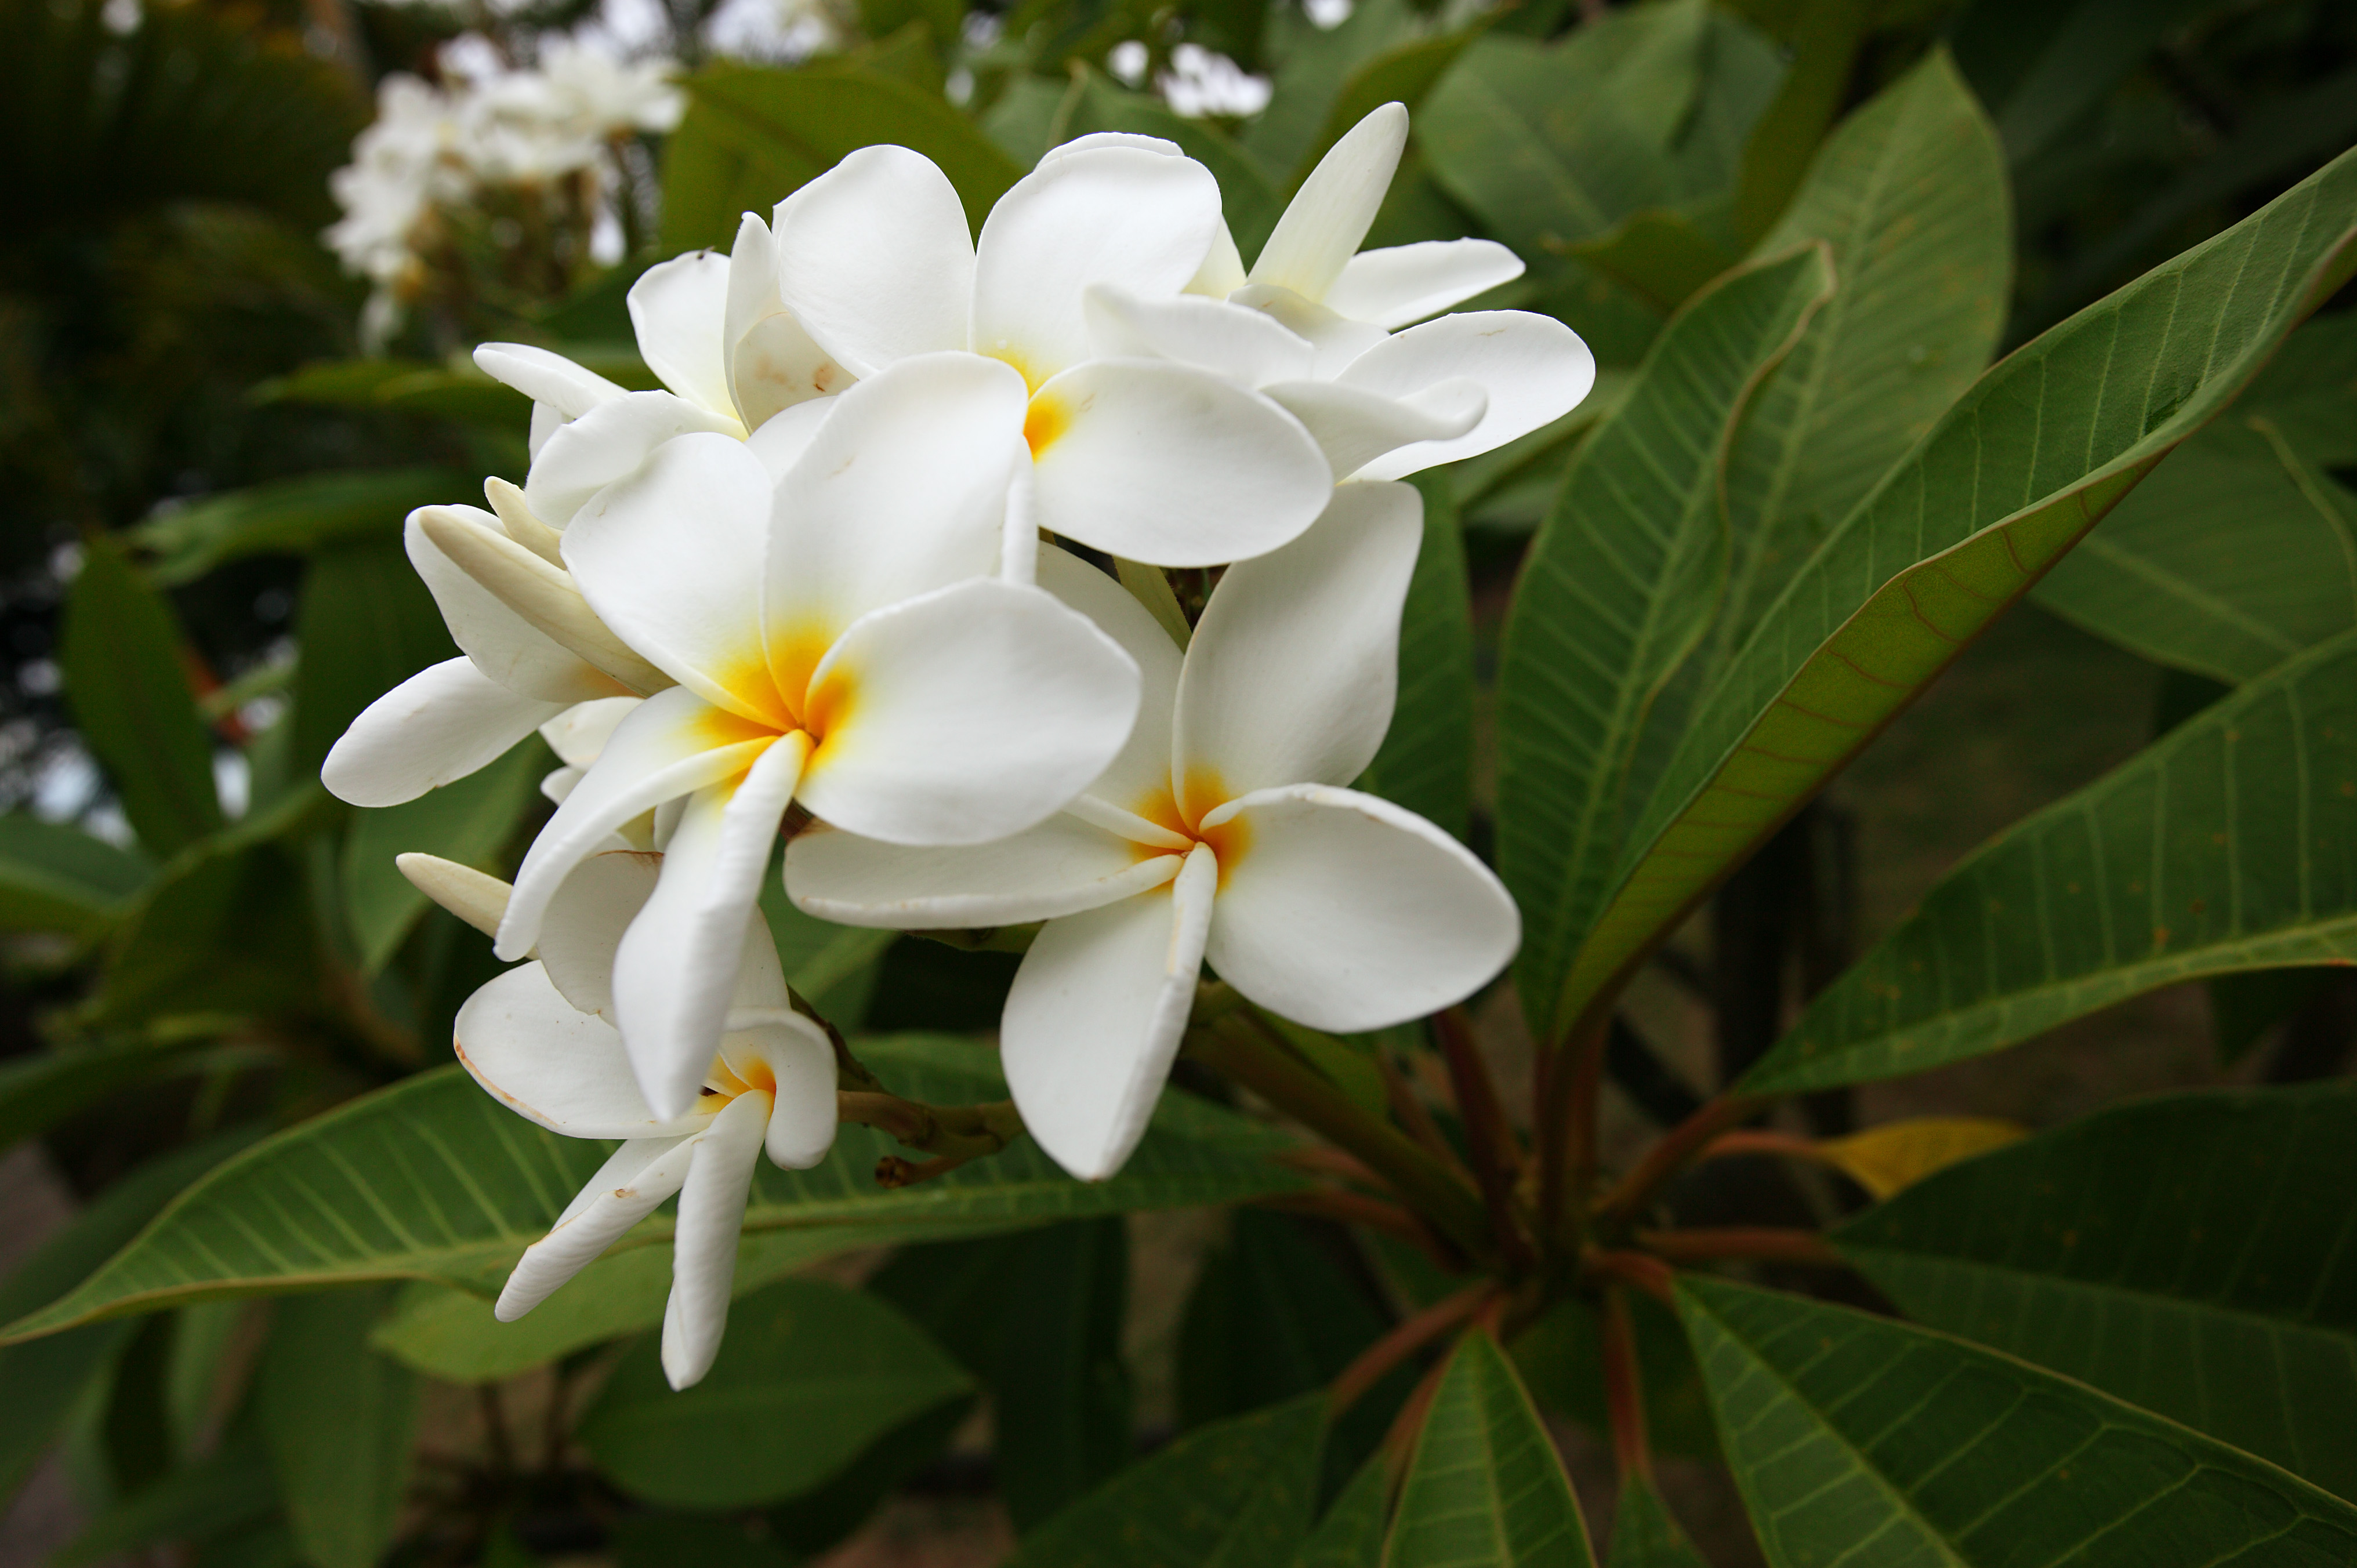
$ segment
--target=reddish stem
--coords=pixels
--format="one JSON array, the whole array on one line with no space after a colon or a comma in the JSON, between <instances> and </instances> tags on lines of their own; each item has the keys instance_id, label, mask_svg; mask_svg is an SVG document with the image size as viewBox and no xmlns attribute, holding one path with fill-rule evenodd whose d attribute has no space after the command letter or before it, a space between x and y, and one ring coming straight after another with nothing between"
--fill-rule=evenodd
<instances>
[{"instance_id":1,"label":"reddish stem","mask_svg":"<svg viewBox=\"0 0 2357 1568\"><path fill-rule=\"evenodd\" d=\"M1447 1245L1410 1210L1383 1199L1345 1190L1322 1188L1313 1191L1275 1195L1256 1200L1259 1207L1349 1224L1362 1225L1389 1233L1424 1251L1436 1266L1451 1274L1464 1271L1464 1259Z\"/></svg>"},{"instance_id":2,"label":"reddish stem","mask_svg":"<svg viewBox=\"0 0 2357 1568\"><path fill-rule=\"evenodd\" d=\"M1329 1176L1356 1183L1382 1194L1391 1194L1391 1185L1363 1162L1340 1149L1325 1145L1310 1145L1286 1151L1276 1156L1277 1163L1310 1175Z\"/></svg>"},{"instance_id":3,"label":"reddish stem","mask_svg":"<svg viewBox=\"0 0 2357 1568\"><path fill-rule=\"evenodd\" d=\"M1520 1272L1531 1267L1535 1256L1514 1211L1512 1187L1521 1160L1521 1150L1499 1101L1495 1085L1460 1008L1451 1007L1432 1020L1442 1047L1472 1157L1474 1171L1501 1255L1510 1269Z\"/></svg>"},{"instance_id":4,"label":"reddish stem","mask_svg":"<svg viewBox=\"0 0 2357 1568\"><path fill-rule=\"evenodd\" d=\"M1598 1213L1605 1218L1627 1218L1649 1201L1660 1187L1697 1156L1723 1133L1757 1109L1757 1101L1721 1095L1705 1103L1684 1122L1657 1141L1637 1165L1598 1204Z\"/></svg>"},{"instance_id":5,"label":"reddish stem","mask_svg":"<svg viewBox=\"0 0 2357 1568\"><path fill-rule=\"evenodd\" d=\"M1813 1140L1770 1129L1738 1129L1721 1133L1697 1155L1697 1163L1726 1157L1748 1155L1774 1155L1807 1159L1822 1163L1826 1157L1821 1146Z\"/></svg>"},{"instance_id":6,"label":"reddish stem","mask_svg":"<svg viewBox=\"0 0 2357 1568\"><path fill-rule=\"evenodd\" d=\"M1544 1158L1541 1168L1540 1222L1543 1235L1562 1236L1566 1210L1574 1197L1582 1205L1595 1183L1598 1162L1597 1119L1609 1022L1609 1012L1585 1032L1575 1032L1559 1051L1545 1054L1539 1116L1553 1146L1551 1157Z\"/></svg>"},{"instance_id":7,"label":"reddish stem","mask_svg":"<svg viewBox=\"0 0 2357 1568\"><path fill-rule=\"evenodd\" d=\"M1337 1417L1404 1359L1474 1315L1500 1293L1495 1282L1484 1280L1456 1293L1403 1320L1346 1367L1330 1386L1328 1418Z\"/></svg>"},{"instance_id":8,"label":"reddish stem","mask_svg":"<svg viewBox=\"0 0 2357 1568\"><path fill-rule=\"evenodd\" d=\"M1374 1056L1385 1088L1387 1101L1395 1119L1420 1145L1471 1182L1471 1177L1455 1146L1450 1144L1387 1051L1378 1048Z\"/></svg>"},{"instance_id":9,"label":"reddish stem","mask_svg":"<svg viewBox=\"0 0 2357 1568\"><path fill-rule=\"evenodd\" d=\"M1646 1253L1614 1250L1598 1250L1588 1252L1583 1261L1591 1272L1642 1290L1666 1305L1674 1305L1673 1270L1662 1259Z\"/></svg>"},{"instance_id":10,"label":"reddish stem","mask_svg":"<svg viewBox=\"0 0 2357 1568\"><path fill-rule=\"evenodd\" d=\"M1600 1342L1603 1380L1619 1476L1624 1487L1633 1478L1652 1487L1653 1475L1640 1369L1625 1287L1616 1284L1603 1292Z\"/></svg>"},{"instance_id":11,"label":"reddish stem","mask_svg":"<svg viewBox=\"0 0 2357 1568\"><path fill-rule=\"evenodd\" d=\"M1739 1259L1801 1263L1832 1267L1846 1267L1846 1262L1816 1232L1792 1229L1761 1227L1706 1229L1637 1232L1640 1244L1672 1262L1695 1262Z\"/></svg>"}]
</instances>

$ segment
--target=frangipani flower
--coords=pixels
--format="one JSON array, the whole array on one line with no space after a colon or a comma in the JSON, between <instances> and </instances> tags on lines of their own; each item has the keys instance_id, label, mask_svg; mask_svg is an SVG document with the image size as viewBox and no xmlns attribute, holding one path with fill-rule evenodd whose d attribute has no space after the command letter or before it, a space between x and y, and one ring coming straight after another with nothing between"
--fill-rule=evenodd
<instances>
[{"instance_id":1,"label":"frangipani flower","mask_svg":"<svg viewBox=\"0 0 2357 1568\"><path fill-rule=\"evenodd\" d=\"M636 817L682 800L657 890L619 944L613 1011L650 1106L668 1119L693 1106L726 1013L737 947L789 802L868 836L902 843L968 843L1033 826L1076 795L1121 748L1136 714L1138 671L1122 647L1047 591L1000 578L1003 506L1016 454L1000 434L1026 391L1010 369L954 353L904 360L847 392L780 472L752 445L705 433L665 443L640 473L600 492L563 535L565 562L601 621L676 682L626 714L525 856L498 934L500 956L522 959L539 940L549 902L574 866ZM1008 541L1027 558L1036 539Z\"/></svg>"},{"instance_id":2,"label":"frangipani flower","mask_svg":"<svg viewBox=\"0 0 2357 1568\"><path fill-rule=\"evenodd\" d=\"M809 1168L825 1158L836 1133L836 1069L831 1044L821 1028L794 1011L766 924L756 910L738 935L739 961L716 1053L707 1058L699 1092L682 1114L659 1118L639 1092L620 1035L609 1021L615 938L656 887L658 856L613 851L592 857L574 872L543 925L540 960L512 969L478 990L457 1015L455 1045L459 1060L484 1089L518 1113L563 1136L626 1140L517 1263L494 1306L499 1321L513 1321L541 1303L673 1195L679 1195L672 1287L662 1334L662 1363L673 1388L691 1386L709 1369L724 1333L748 1189L761 1149L782 1169ZM473 873L474 900L450 897L447 864L404 855L404 871L464 917L482 924L503 885Z\"/></svg>"},{"instance_id":3,"label":"frangipani flower","mask_svg":"<svg viewBox=\"0 0 2357 1568\"><path fill-rule=\"evenodd\" d=\"M1039 526L1117 555L1168 565L1204 565L1257 555L1297 535L1322 510L1334 476L1308 431L1285 409L1244 385L1176 359L1099 358L1091 348L1084 298L1100 285L1147 301L1176 296L1197 273L1220 225L1218 186L1210 172L1167 144L1138 136L1088 136L1052 151L996 203L974 243L957 194L941 170L920 154L889 145L862 148L780 203L775 220L783 305L837 365L864 377L914 354L964 350L1014 366L1030 394L1004 415L997 439L1023 456L1031 516Z\"/></svg>"},{"instance_id":4,"label":"frangipani flower","mask_svg":"<svg viewBox=\"0 0 2357 1568\"><path fill-rule=\"evenodd\" d=\"M1464 998L1503 967L1519 942L1519 917L1502 885L1454 839L1410 811L1343 787L1371 761L1391 721L1400 611L1420 538L1418 496L1405 485L1341 486L1322 521L1294 544L1229 568L1182 655L1148 614L1106 575L1059 552L1042 552L1039 579L1120 639L1145 673L1139 724L1121 755L1064 814L1004 842L955 850L912 850L828 828L803 832L788 848L787 887L801 908L845 923L902 929L985 927L1046 919L1016 976L1002 1018L1001 1048L1012 1096L1038 1142L1076 1176L1097 1180L1117 1170L1141 1136L1188 1020L1202 960L1251 1001L1317 1028L1356 1031L1403 1022Z\"/></svg>"},{"instance_id":5,"label":"frangipani flower","mask_svg":"<svg viewBox=\"0 0 2357 1568\"><path fill-rule=\"evenodd\" d=\"M533 460L522 495L534 518L559 531L596 491L637 471L662 441L695 431L747 439L785 409L802 407L807 420L823 413L812 403L844 390L855 378L813 344L778 298L776 252L769 227L748 212L728 257L700 251L651 267L630 289L628 302L640 355L669 391L633 392L551 350L523 344L487 342L474 351L479 369L534 400L530 447Z\"/></svg>"}]
</instances>

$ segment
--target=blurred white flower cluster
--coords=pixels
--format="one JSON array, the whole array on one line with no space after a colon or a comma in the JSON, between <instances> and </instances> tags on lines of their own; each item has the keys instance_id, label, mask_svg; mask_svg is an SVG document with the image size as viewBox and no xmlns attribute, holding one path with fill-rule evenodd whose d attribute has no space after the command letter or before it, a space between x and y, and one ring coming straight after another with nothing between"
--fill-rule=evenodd
<instances>
[{"instance_id":1,"label":"blurred white flower cluster","mask_svg":"<svg viewBox=\"0 0 2357 1568\"><path fill-rule=\"evenodd\" d=\"M429 258L446 234L451 211L479 201L489 189L504 188L584 226L590 258L607 265L620 258L624 236L615 198L623 182L617 145L640 133L673 130L683 112L683 95L670 81L674 66L663 59L624 63L587 45L559 39L549 44L537 69L503 70L460 77L443 89L404 73L388 77L380 86L378 117L355 139L351 163L330 177L330 188L346 214L321 236L349 269L376 284L362 325L371 344L382 343L428 283Z\"/></svg>"}]
</instances>

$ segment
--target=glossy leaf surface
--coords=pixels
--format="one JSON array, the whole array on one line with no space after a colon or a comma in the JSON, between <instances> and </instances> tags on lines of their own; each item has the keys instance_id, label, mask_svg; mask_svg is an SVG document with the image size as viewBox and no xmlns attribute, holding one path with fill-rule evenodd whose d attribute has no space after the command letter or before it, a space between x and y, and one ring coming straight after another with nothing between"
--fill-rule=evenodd
<instances>
[{"instance_id":1,"label":"glossy leaf surface","mask_svg":"<svg viewBox=\"0 0 2357 1568\"><path fill-rule=\"evenodd\" d=\"M1485 1331L1476 1330L1462 1337L1435 1393L1405 1477L1383 1562L1385 1568L1568 1568L1593 1563L1584 1521L1552 1441L1507 1358Z\"/></svg>"}]
</instances>

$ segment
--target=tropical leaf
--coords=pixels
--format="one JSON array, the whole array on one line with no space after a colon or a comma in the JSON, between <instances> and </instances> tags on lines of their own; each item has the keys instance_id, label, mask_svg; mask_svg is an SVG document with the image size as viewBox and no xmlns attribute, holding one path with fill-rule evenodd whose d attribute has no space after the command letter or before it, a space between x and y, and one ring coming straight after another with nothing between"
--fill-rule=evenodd
<instances>
[{"instance_id":1,"label":"tropical leaf","mask_svg":"<svg viewBox=\"0 0 2357 1568\"><path fill-rule=\"evenodd\" d=\"M1705 632L1724 586L1727 548L1718 494L1727 438L1746 400L1835 285L1823 247L1813 246L1733 273L1688 305L1661 337L1619 411L1579 447L1548 518L1526 556L1505 628L1500 671L1499 868L1523 912L1524 933L1516 975L1532 1018L1543 1021L1619 857L1625 801L1642 798L1665 746L1645 753L1644 736L1674 732L1682 714L1660 708L1663 688Z\"/></svg>"},{"instance_id":2,"label":"tropical leaf","mask_svg":"<svg viewBox=\"0 0 2357 1568\"><path fill-rule=\"evenodd\" d=\"M1709 1279L1684 1279L1677 1298L1713 1393L1725 1449L1770 1562L1778 1568L1812 1568L1867 1549L1876 1563L2040 1568L2061 1564L2266 1564L2268 1568L2333 1568L2357 1558L2357 1509L2268 1464L2088 1388L1988 1349L1855 1310Z\"/></svg>"},{"instance_id":3,"label":"tropical leaf","mask_svg":"<svg viewBox=\"0 0 2357 1568\"><path fill-rule=\"evenodd\" d=\"M0 1063L0 1150L43 1131L88 1106L131 1086L145 1086L172 1077L236 1066L253 1066L276 1059L269 1053L253 1047L206 1047L216 1031L207 1026L186 1031L164 1030L150 1036L69 1045Z\"/></svg>"},{"instance_id":4,"label":"tropical leaf","mask_svg":"<svg viewBox=\"0 0 2357 1568\"><path fill-rule=\"evenodd\" d=\"M1181 1426L1187 1429L1323 1387L1391 1325L1376 1299L1290 1217L1245 1208L1233 1215L1228 1244L1210 1255L1188 1301L1179 1333L1178 1391Z\"/></svg>"},{"instance_id":5,"label":"tropical leaf","mask_svg":"<svg viewBox=\"0 0 2357 1568\"><path fill-rule=\"evenodd\" d=\"M407 1493L421 1390L409 1370L370 1350L366 1338L387 1302L389 1286L362 1287L293 1296L278 1304L255 1379L254 1406L296 1543L313 1568L374 1568L389 1544Z\"/></svg>"},{"instance_id":6,"label":"tropical leaf","mask_svg":"<svg viewBox=\"0 0 2357 1568\"><path fill-rule=\"evenodd\" d=\"M1552 1416L1578 1423L1599 1435L1609 1431L1599 1315L1595 1301L1572 1294L1556 1301L1507 1347L1519 1374L1536 1402ZM1708 1402L1684 1335L1674 1315L1651 1296L1634 1295L1630 1307L1649 1436L1657 1453L1715 1460L1717 1456Z\"/></svg>"},{"instance_id":7,"label":"tropical leaf","mask_svg":"<svg viewBox=\"0 0 2357 1568\"><path fill-rule=\"evenodd\" d=\"M1594 1568L1585 1523L1554 1445L1511 1364L1487 1332L1476 1329L1460 1339L1431 1402L1405 1477L1383 1559L1386 1568Z\"/></svg>"},{"instance_id":8,"label":"tropical leaf","mask_svg":"<svg viewBox=\"0 0 2357 1568\"><path fill-rule=\"evenodd\" d=\"M1446 470L1416 478L1424 498L1424 536L1404 610L1399 641L1397 703L1383 746L1355 787L1392 800L1464 839L1469 829L1475 691L1472 615L1460 519L1451 493L1450 473Z\"/></svg>"},{"instance_id":9,"label":"tropical leaf","mask_svg":"<svg viewBox=\"0 0 2357 1568\"><path fill-rule=\"evenodd\" d=\"M1380 1568L1388 1520L1390 1487L1383 1455L1378 1455L1363 1464L1318 1523L1289 1568Z\"/></svg>"},{"instance_id":10,"label":"tropical leaf","mask_svg":"<svg viewBox=\"0 0 2357 1568\"><path fill-rule=\"evenodd\" d=\"M152 866L141 857L73 827L44 822L21 812L0 813L0 930L56 932L81 940L103 933L123 915L132 897L152 875Z\"/></svg>"},{"instance_id":11,"label":"tropical leaf","mask_svg":"<svg viewBox=\"0 0 2357 1568\"><path fill-rule=\"evenodd\" d=\"M1003 1244L1003 1272L991 1283L998 1311L990 1359L997 1488L1018 1531L1027 1533L1122 1469L1128 1463L1135 1407L1120 1339L1128 1305L1129 1255L1125 1228L1110 1216L1043 1228Z\"/></svg>"},{"instance_id":12,"label":"tropical leaf","mask_svg":"<svg viewBox=\"0 0 2357 1568\"><path fill-rule=\"evenodd\" d=\"M173 586L193 581L228 562L259 554L308 554L316 551L355 542L399 541L404 518L416 507L466 499L479 489L479 478L461 470L427 467L335 472L280 480L200 499L143 523L129 535L134 542L155 556L150 568L157 581ZM513 404L508 422L520 427L530 411L524 400L485 380Z\"/></svg>"},{"instance_id":13,"label":"tropical leaf","mask_svg":"<svg viewBox=\"0 0 2357 1568\"><path fill-rule=\"evenodd\" d=\"M2143 990L2210 974L2287 965L2357 961L2357 631L2315 649L2200 713L2100 779L2010 828L1948 873L1909 918L1813 1000L1792 1030L1738 1081L1738 1093L1781 1093L1907 1074L2001 1047Z\"/></svg>"},{"instance_id":14,"label":"tropical leaf","mask_svg":"<svg viewBox=\"0 0 2357 1568\"><path fill-rule=\"evenodd\" d=\"M1623 1483L1615 1511L1607 1568L1707 1568L1652 1486L1639 1477Z\"/></svg>"},{"instance_id":15,"label":"tropical leaf","mask_svg":"<svg viewBox=\"0 0 2357 1568\"><path fill-rule=\"evenodd\" d=\"M1310 151L1318 145L1333 107L1353 72L1362 65L1395 49L1411 47L1426 36L1427 25L1407 0L1361 0L1335 27L1320 29L1302 16L1270 6L1270 25L1282 30L1283 44L1268 106L1241 133L1240 144L1266 167L1288 177L1315 165Z\"/></svg>"},{"instance_id":16,"label":"tropical leaf","mask_svg":"<svg viewBox=\"0 0 2357 1568\"><path fill-rule=\"evenodd\" d=\"M352 542L317 552L306 569L295 627L300 654L296 674L290 765L298 776L315 776L328 750L360 712L411 675L457 654L430 593L414 573L401 546L398 529L378 541Z\"/></svg>"},{"instance_id":17,"label":"tropical leaf","mask_svg":"<svg viewBox=\"0 0 2357 1568\"><path fill-rule=\"evenodd\" d=\"M2010 291L2011 218L2003 156L1993 131L1944 51L1937 51L1844 122L1815 158L1792 203L1754 252L1770 256L1813 240L1831 244L1837 291L1753 400L1727 459L1727 497L1734 552L1727 605L1713 631L1709 671L1716 674L1783 586L1831 530L1980 375L1996 346Z\"/></svg>"},{"instance_id":18,"label":"tropical leaf","mask_svg":"<svg viewBox=\"0 0 2357 1568\"><path fill-rule=\"evenodd\" d=\"M780 1502L814 1489L853 1463L875 1441L924 1411L964 1397L973 1386L964 1372L899 1311L877 1298L822 1281L788 1278L745 1297L731 1309L730 1331L708 1376L690 1389L675 1392L665 1380L657 1337L645 1338L624 1358L582 1420L577 1436L602 1467L628 1490L657 1503L696 1509L737 1508Z\"/></svg>"},{"instance_id":19,"label":"tropical leaf","mask_svg":"<svg viewBox=\"0 0 2357 1568\"><path fill-rule=\"evenodd\" d=\"M2357 1189L2357 1084L2344 1082L2277 1090L2218 1090L2165 1096L2118 1106L1943 1171L1838 1228L1834 1243L1910 1317L2047 1367L2280 1465L2347 1499L2357 1494L2357 1255L2332 1240L2349 1231L2349 1195Z\"/></svg>"},{"instance_id":20,"label":"tropical leaf","mask_svg":"<svg viewBox=\"0 0 2357 1568\"><path fill-rule=\"evenodd\" d=\"M1554 1007L1533 1011L1559 1036L1761 839L1838 770L1978 632L2172 449L2219 411L2298 322L2357 268L2357 153L2342 157L2248 219L2058 327L1993 368L1849 516L1791 583L1700 703L1634 832L1613 892Z\"/></svg>"},{"instance_id":21,"label":"tropical leaf","mask_svg":"<svg viewBox=\"0 0 2357 1568\"><path fill-rule=\"evenodd\" d=\"M400 873L394 858L402 853L421 852L492 873L509 869L497 862L540 797L537 785L556 760L537 736L531 736L480 770L397 806L357 811L344 842L340 879L346 918L360 953L361 973L373 975L385 965L427 906L427 898Z\"/></svg>"},{"instance_id":22,"label":"tropical leaf","mask_svg":"<svg viewBox=\"0 0 2357 1568\"><path fill-rule=\"evenodd\" d=\"M1885 1199L1947 1166L2018 1141L2027 1131L2016 1122L1983 1117L1923 1117L1900 1120L1814 1144L1817 1158L1849 1176L1877 1199Z\"/></svg>"},{"instance_id":23,"label":"tropical leaf","mask_svg":"<svg viewBox=\"0 0 2357 1568\"><path fill-rule=\"evenodd\" d=\"M1311 1396L1200 1428L1078 1501L1027 1539L1006 1568L1289 1568L1307 1537L1316 1500L1323 1395Z\"/></svg>"},{"instance_id":24,"label":"tropical leaf","mask_svg":"<svg viewBox=\"0 0 2357 1568\"><path fill-rule=\"evenodd\" d=\"M166 599L133 569L113 540L94 536L84 542L81 568L68 593L59 658L67 695L79 736L104 768L123 810L145 848L160 859L219 829L223 822L212 768L212 742L195 704L176 620Z\"/></svg>"},{"instance_id":25,"label":"tropical leaf","mask_svg":"<svg viewBox=\"0 0 2357 1568\"><path fill-rule=\"evenodd\" d=\"M133 1242L63 1299L7 1326L0 1337L12 1342L104 1317L195 1300L374 1280L424 1278L490 1291L526 1245L539 1238L606 1156L609 1144L554 1136L501 1109L455 1065L417 1075L279 1134L194 1186ZM1074 1182L1028 1142L907 1190L879 1190L872 1177L877 1160L896 1146L870 1129L845 1126L828 1160L807 1172L759 1167L745 1229L812 1233L815 1256L860 1245L1003 1230L1137 1209L1246 1200L1304 1185L1268 1158L1290 1141L1200 1101L1176 1093L1165 1098L1149 1135L1118 1177L1101 1183ZM954 1038L911 1036L866 1041L861 1054L894 1090L940 1104L1003 1097L1004 1090L984 1048ZM658 1216L627 1236L622 1249L667 1240L672 1221Z\"/></svg>"}]
</instances>

